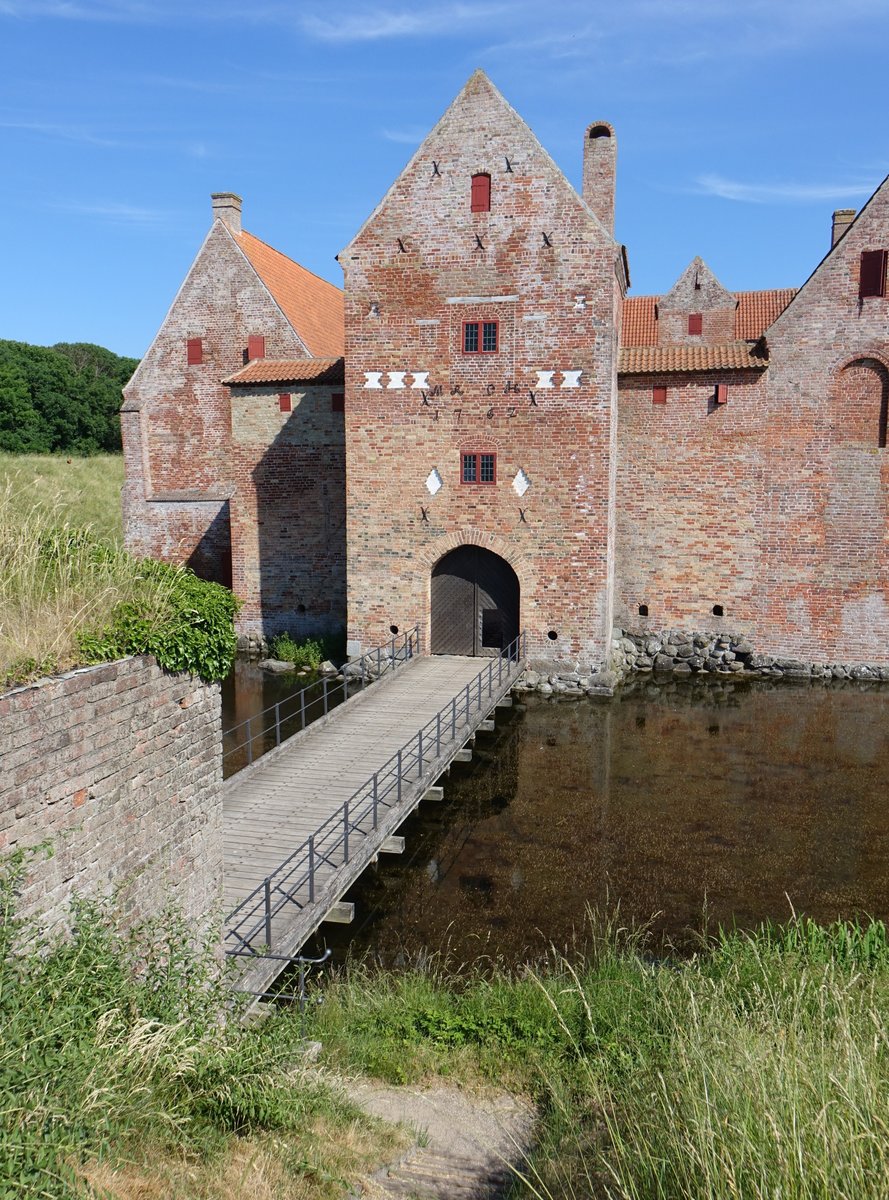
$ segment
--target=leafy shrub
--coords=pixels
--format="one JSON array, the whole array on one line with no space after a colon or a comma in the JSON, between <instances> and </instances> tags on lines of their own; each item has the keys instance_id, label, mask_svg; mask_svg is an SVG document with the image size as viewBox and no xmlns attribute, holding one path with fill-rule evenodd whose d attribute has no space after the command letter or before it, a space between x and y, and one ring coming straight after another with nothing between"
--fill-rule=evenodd
<instances>
[{"instance_id":1,"label":"leafy shrub","mask_svg":"<svg viewBox=\"0 0 889 1200\"><path fill-rule=\"evenodd\" d=\"M113 611L110 622L99 632L84 631L77 636L78 646L87 663L110 661L129 654L152 653L162 667L174 671L191 671L207 681L223 679L229 672L237 649L233 622L240 603L229 590L218 584L199 579L187 568L144 560L137 565L137 577L159 587L165 603L160 619L155 608L136 599L119 604Z\"/></svg>"},{"instance_id":2,"label":"leafy shrub","mask_svg":"<svg viewBox=\"0 0 889 1200\"><path fill-rule=\"evenodd\" d=\"M270 642L270 652L273 657L283 661L292 662L295 666L318 670L322 662L328 659L335 660L343 657L341 643L342 639L334 637L310 638L299 641L289 633L285 632L272 638Z\"/></svg>"}]
</instances>

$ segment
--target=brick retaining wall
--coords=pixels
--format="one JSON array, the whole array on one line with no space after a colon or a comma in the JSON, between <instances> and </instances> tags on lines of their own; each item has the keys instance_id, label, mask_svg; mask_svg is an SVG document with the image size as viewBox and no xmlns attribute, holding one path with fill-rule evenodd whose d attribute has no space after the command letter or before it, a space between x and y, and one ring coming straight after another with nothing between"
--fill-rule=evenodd
<instances>
[{"instance_id":1,"label":"brick retaining wall","mask_svg":"<svg viewBox=\"0 0 889 1200\"><path fill-rule=\"evenodd\" d=\"M221 706L219 685L206 685L188 674L167 674L151 658L131 658L23 686L0 697L0 854L48 841L53 856L38 855L30 863L18 910L21 916L41 915L46 929L63 928L71 897L116 894L118 908L127 924L151 916L172 901L189 917L203 921L220 914L222 874Z\"/></svg>"}]
</instances>

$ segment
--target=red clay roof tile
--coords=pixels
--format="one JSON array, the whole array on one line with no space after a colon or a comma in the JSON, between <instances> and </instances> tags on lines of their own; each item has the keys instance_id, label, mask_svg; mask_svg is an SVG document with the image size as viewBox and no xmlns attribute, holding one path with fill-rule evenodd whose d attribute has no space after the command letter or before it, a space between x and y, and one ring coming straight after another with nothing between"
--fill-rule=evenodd
<instances>
[{"instance_id":1,"label":"red clay roof tile","mask_svg":"<svg viewBox=\"0 0 889 1200\"><path fill-rule=\"evenodd\" d=\"M317 276L246 231L233 234L244 253L293 327L312 355L331 357L342 355L344 351L344 296L340 289Z\"/></svg>"},{"instance_id":2,"label":"red clay roof tile","mask_svg":"<svg viewBox=\"0 0 889 1200\"><path fill-rule=\"evenodd\" d=\"M253 361L239 371L223 379L223 383L229 385L302 383L337 385L344 383L344 360L340 357L296 360L275 360L259 359Z\"/></svg>"},{"instance_id":3,"label":"red clay roof tile","mask_svg":"<svg viewBox=\"0 0 889 1200\"><path fill-rule=\"evenodd\" d=\"M796 289L773 289L735 293L738 304L735 314L734 333L737 340L757 341L785 308L796 293ZM652 346L657 345L657 324L656 307L659 296L635 296L624 299L621 345L627 347Z\"/></svg>"},{"instance_id":4,"label":"red clay roof tile","mask_svg":"<svg viewBox=\"0 0 889 1200\"><path fill-rule=\"evenodd\" d=\"M768 359L754 354L754 348L744 340L725 344L623 347L619 353L618 374L658 374L678 372L718 370L763 369L768 366Z\"/></svg>"}]
</instances>

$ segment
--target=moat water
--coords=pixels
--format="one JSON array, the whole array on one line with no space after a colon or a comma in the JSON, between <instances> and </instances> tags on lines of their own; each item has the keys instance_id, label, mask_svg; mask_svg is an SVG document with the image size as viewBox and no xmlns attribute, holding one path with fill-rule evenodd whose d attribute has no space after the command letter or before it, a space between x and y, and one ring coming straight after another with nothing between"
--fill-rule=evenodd
<instances>
[{"instance_id":1,"label":"moat water","mask_svg":"<svg viewBox=\"0 0 889 1200\"><path fill-rule=\"evenodd\" d=\"M556 702L531 695L506 713L498 711L496 733L478 736L473 763L454 767L445 781L445 802L424 804L398 831L407 839L404 856L384 856L347 896L357 907L352 926L326 926L307 952L331 945L336 960L367 953L391 966L435 952L459 963L486 955L511 965L582 941L587 907L619 911L626 922L650 922L656 937L681 949L693 944L703 924L750 926L797 911L825 921L862 914L889 919L889 688L872 685L719 680L659 680L650 676L625 686L614 700Z\"/></svg>"}]
</instances>

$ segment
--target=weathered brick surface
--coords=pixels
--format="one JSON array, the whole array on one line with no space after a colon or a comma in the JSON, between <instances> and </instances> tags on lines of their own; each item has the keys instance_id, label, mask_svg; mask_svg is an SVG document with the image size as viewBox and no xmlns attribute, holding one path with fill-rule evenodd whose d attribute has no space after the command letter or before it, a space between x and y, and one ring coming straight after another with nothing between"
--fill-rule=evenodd
<instances>
[{"instance_id":1,"label":"weathered brick surface","mask_svg":"<svg viewBox=\"0 0 889 1200\"><path fill-rule=\"evenodd\" d=\"M126 544L133 552L174 561L189 561L202 575L230 583L231 576L228 502L232 494L231 427L228 390L220 381L244 365L249 335L264 335L266 357L297 359L308 357L305 347L257 275L224 222L216 218L156 338L125 391L122 420L126 475L123 497ZM203 363L188 366L185 345L189 338L202 338Z\"/></svg>"},{"instance_id":2,"label":"weathered brick surface","mask_svg":"<svg viewBox=\"0 0 889 1200\"><path fill-rule=\"evenodd\" d=\"M3 853L48 842L53 854L31 858L21 898L20 914L38 919L45 930L64 928L70 898L115 894L119 911L128 924L153 914L170 901L198 923L220 916L222 872L221 714L219 685L206 685L187 674L167 674L150 658L133 658L42 681L8 692L0 701L0 845Z\"/></svg>"},{"instance_id":3,"label":"weathered brick surface","mask_svg":"<svg viewBox=\"0 0 889 1200\"><path fill-rule=\"evenodd\" d=\"M528 129L482 74L477 72L340 259L346 275L346 491L350 638L367 646L388 637L389 625L429 627L430 565L455 545L468 541L489 547L510 562L520 579L522 623L530 635L532 652L599 662L606 657L610 629L613 523L614 362L617 326L619 248L563 177ZM463 355L460 335L465 320L499 320L500 347L496 354ZM460 452L497 452L496 486L465 485L460 482ZM478 171L491 174L491 212L470 212L470 180ZM511 485L520 468L528 474L532 488L520 499ZM432 497L423 482L435 467L445 485ZM382 372L382 390L366 387L367 373ZM564 387L567 371L581 371L579 388ZM553 371L552 388L540 387L537 371Z\"/></svg>"},{"instance_id":4,"label":"weathered brick surface","mask_svg":"<svg viewBox=\"0 0 889 1200\"><path fill-rule=\"evenodd\" d=\"M345 614L345 508L344 415L332 410L332 395L342 395L343 387L283 387L231 388L233 498L232 503L233 589L244 602L238 628L270 635L285 629L302 637L342 630ZM280 412L279 393L290 395L291 412Z\"/></svg>"},{"instance_id":5,"label":"weathered brick surface","mask_svg":"<svg viewBox=\"0 0 889 1200\"><path fill-rule=\"evenodd\" d=\"M884 663L889 655L889 450L879 444L889 396L889 298L858 299L860 251L889 247L889 191L885 185L767 334L771 362L766 372L621 379L618 472L618 578L616 584L615 623L625 628L731 630L749 636L761 652L813 661ZM667 405L651 404L654 384L668 385ZM712 399L718 382L728 385L728 404L716 407ZM712 615L713 604L723 605L723 618ZM640 604L648 605L648 618L639 618Z\"/></svg>"}]
</instances>

